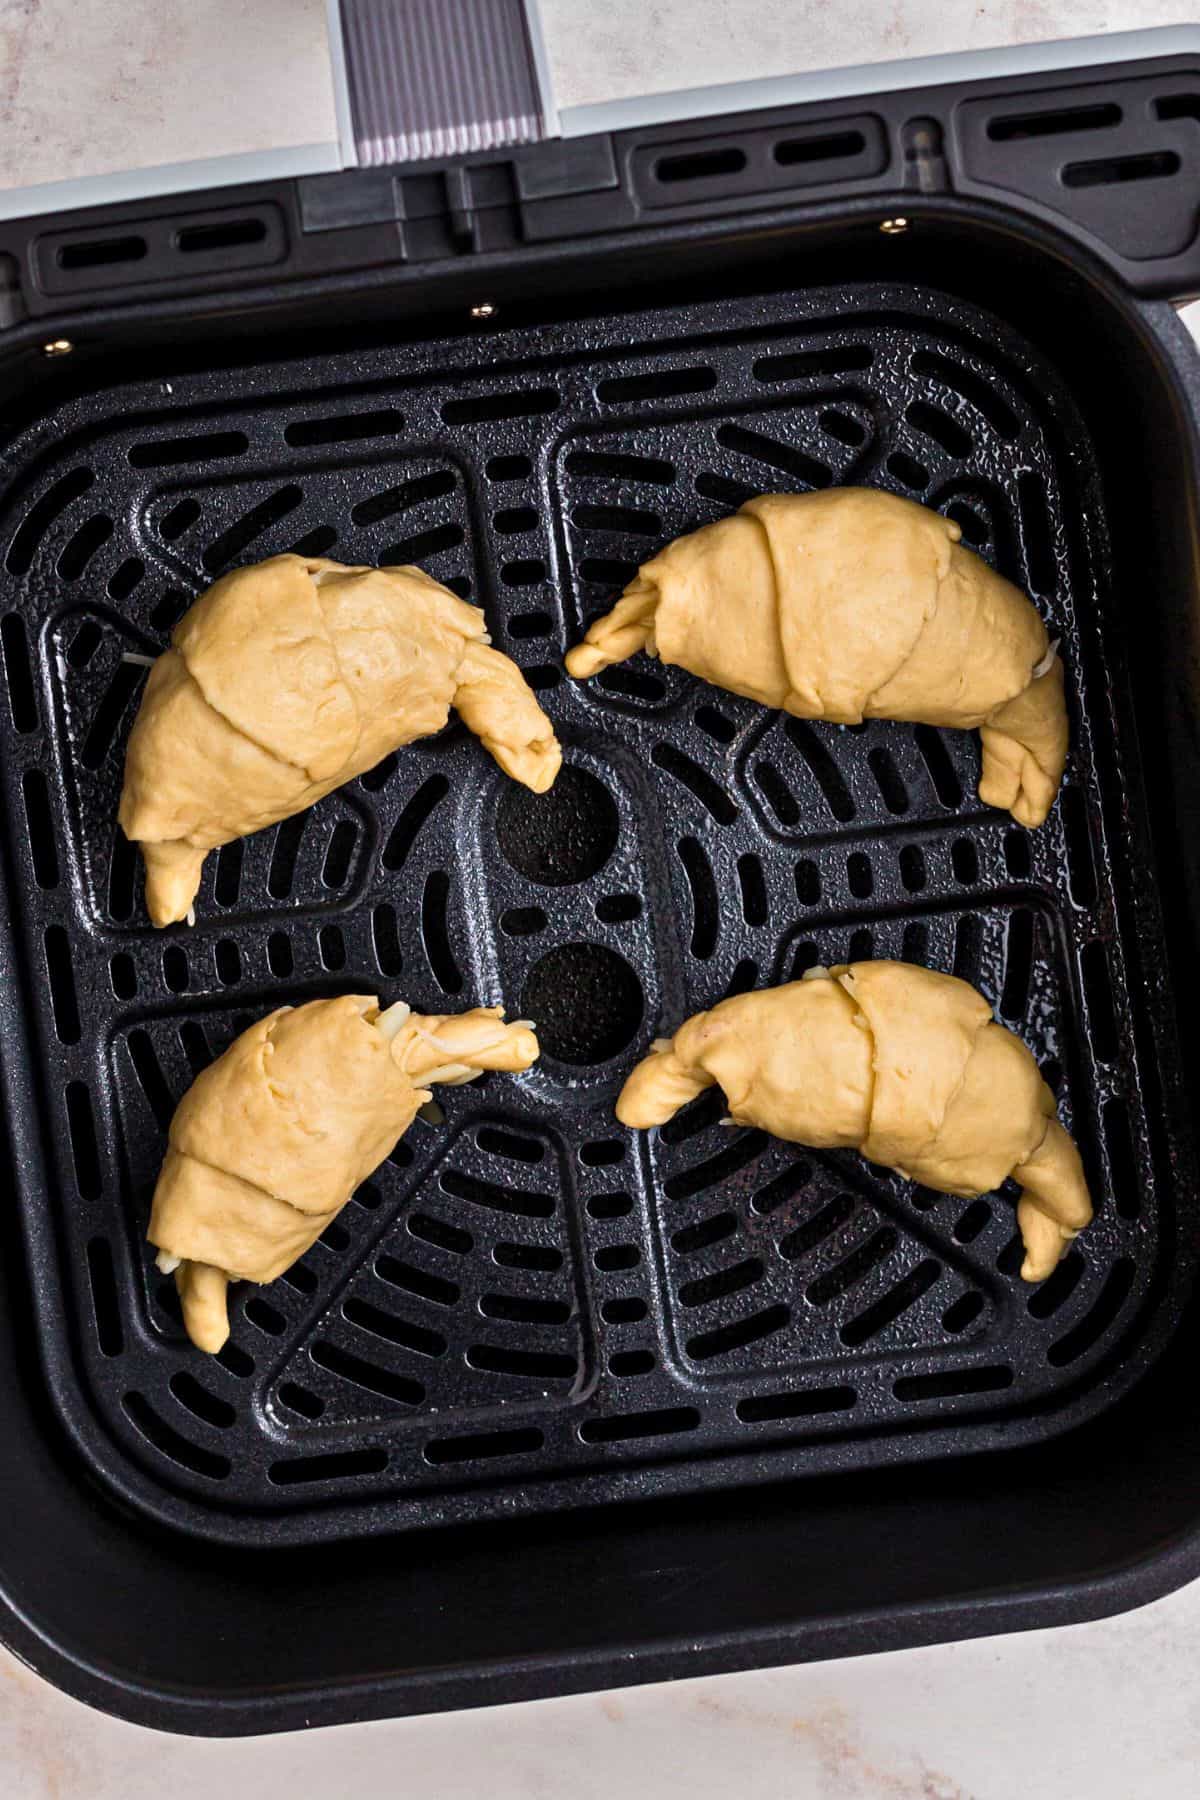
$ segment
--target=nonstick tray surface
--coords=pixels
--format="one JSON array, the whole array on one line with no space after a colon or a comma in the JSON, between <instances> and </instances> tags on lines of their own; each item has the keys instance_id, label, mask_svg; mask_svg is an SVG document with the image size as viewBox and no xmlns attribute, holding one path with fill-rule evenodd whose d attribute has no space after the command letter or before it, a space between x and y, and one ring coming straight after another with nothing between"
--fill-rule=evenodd
<instances>
[{"instance_id":1,"label":"nonstick tray surface","mask_svg":"<svg viewBox=\"0 0 1200 1800\"><path fill-rule=\"evenodd\" d=\"M11 446L0 468L3 850L17 979L0 1001L10 1117L44 1368L59 1412L96 1477L160 1519L245 1545L303 1541L875 1464L1030 1440L1067 1427L1127 1388L1172 1327L1182 1275L1172 1208L1178 1087L1159 935L1094 453L1056 373L998 320L930 290L859 284L515 330L477 325L446 341L183 374L67 400ZM883 722L847 729L786 719L641 658L580 687L562 675L562 653L651 551L758 491L874 484L921 499L960 520L966 540L1032 593L1063 647L1074 733L1065 786L1048 826L1031 835L977 802L978 737ZM289 548L363 562L416 561L486 609L494 641L521 662L561 733L567 767L548 797L510 785L456 723L293 820L210 857L194 930L149 928L136 857L114 825L123 753L143 674L122 652L157 652L192 597L223 569ZM720 1125L720 1095L706 1096L658 1135L631 1137L611 1116L621 1078L653 1037L727 993L869 955L905 956L973 979L1034 1050L1080 1143L1099 1217L1045 1285L1022 1285L1011 1193L966 1202L925 1192L849 1154L815 1154ZM194 1352L142 1238L171 1110L194 1074L270 1006L351 989L440 1010L499 1000L538 1022L545 1057L527 1076L442 1092L444 1124L419 1123L306 1257L269 1289L236 1289L231 1343L215 1361Z\"/></svg>"}]
</instances>

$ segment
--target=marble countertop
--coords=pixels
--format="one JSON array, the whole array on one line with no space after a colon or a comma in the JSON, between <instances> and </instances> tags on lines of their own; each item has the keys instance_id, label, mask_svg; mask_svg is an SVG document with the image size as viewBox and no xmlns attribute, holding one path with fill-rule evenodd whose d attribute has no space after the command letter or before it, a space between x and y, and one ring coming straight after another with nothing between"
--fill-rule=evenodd
<instances>
[{"instance_id":1,"label":"marble countertop","mask_svg":"<svg viewBox=\"0 0 1200 1800\"><path fill-rule=\"evenodd\" d=\"M167 1787L173 1799L308 1800L347 1791L360 1800L422 1795L444 1800L600 1800L652 1791L658 1800L721 1800L742 1791L764 1800L1123 1800L1193 1800L1200 1756L1200 1583L1134 1614L1089 1625L908 1652L451 1715L232 1742L169 1738L101 1716L64 1697L0 1650L0 1800L147 1800ZM306 144L335 135L321 0L0 0L0 188L202 157ZM1197 0L996 0L950 7L934 0L645 0L541 0L556 93L562 106L799 69L1196 20Z\"/></svg>"},{"instance_id":2,"label":"marble countertop","mask_svg":"<svg viewBox=\"0 0 1200 1800\"><path fill-rule=\"evenodd\" d=\"M1111 1621L927 1649L453 1714L226 1742L168 1737L103 1717L62 1696L11 1660L0 1660L0 1794L8 1800L198 1800L324 1800L346 1793L361 1800L709 1800L1084 1800L1194 1800L1200 1763L1200 1586L1199 1582L1177 1595Z\"/></svg>"}]
</instances>

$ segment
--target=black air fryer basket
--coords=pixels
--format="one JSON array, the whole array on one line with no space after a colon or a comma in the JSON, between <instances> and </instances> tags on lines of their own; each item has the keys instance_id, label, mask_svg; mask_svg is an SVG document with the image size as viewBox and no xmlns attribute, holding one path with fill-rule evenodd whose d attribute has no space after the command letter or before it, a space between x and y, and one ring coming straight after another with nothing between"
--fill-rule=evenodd
<instances>
[{"instance_id":1,"label":"black air fryer basket","mask_svg":"<svg viewBox=\"0 0 1200 1800\"><path fill-rule=\"evenodd\" d=\"M0 753L4 798L0 1026L11 1195L0 1222L0 1595L5 1641L67 1690L127 1717L189 1732L245 1732L500 1700L1080 1619L1156 1596L1200 1570L1200 1410L1195 1399L1196 785L1200 776L1196 439L1200 362L1168 303L1200 288L1200 54L621 131L370 177L356 171L0 226ZM976 737L882 722L847 730L780 717L641 657L581 686L563 678L562 654L654 548L760 492L865 483L926 501L1038 602L1067 665L1073 748L1058 806L1034 834L978 803ZM114 825L124 746L144 671L193 596L223 569L288 549L355 562L416 561L485 609L493 639L519 661L557 726L567 766L547 797L508 784L458 726L387 761L310 812L210 857L195 928L150 929L135 855ZM938 1197L860 1161L721 1128L719 1095L642 1138L613 1120L620 1079L654 1036L726 994L869 955L899 956L967 976L1033 1049L1082 1150L1099 1217L1047 1283L1024 1286L1011 1196ZM537 1021L545 1056L528 1074L443 1093L444 1123L418 1123L307 1256L269 1289L237 1289L231 1342L216 1360L195 1353L143 1237L169 1115L193 1075L271 1005L350 989L440 1010L500 1000Z\"/></svg>"}]
</instances>

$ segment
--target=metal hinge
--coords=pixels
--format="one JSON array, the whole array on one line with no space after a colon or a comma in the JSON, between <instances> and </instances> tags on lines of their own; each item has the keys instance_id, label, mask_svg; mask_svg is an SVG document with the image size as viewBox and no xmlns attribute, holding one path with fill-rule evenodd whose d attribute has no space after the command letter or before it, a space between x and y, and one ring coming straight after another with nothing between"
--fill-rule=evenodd
<instances>
[{"instance_id":1,"label":"metal hinge","mask_svg":"<svg viewBox=\"0 0 1200 1800\"><path fill-rule=\"evenodd\" d=\"M377 167L467 154L542 141L558 131L536 0L329 0L329 26L343 155L346 165Z\"/></svg>"}]
</instances>

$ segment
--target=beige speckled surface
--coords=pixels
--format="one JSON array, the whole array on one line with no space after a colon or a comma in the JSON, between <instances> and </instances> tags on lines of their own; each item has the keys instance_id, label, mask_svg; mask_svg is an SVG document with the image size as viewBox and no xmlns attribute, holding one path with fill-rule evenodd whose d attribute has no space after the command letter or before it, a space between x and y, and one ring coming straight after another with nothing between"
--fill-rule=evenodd
<instances>
[{"instance_id":1,"label":"beige speckled surface","mask_svg":"<svg viewBox=\"0 0 1200 1800\"><path fill-rule=\"evenodd\" d=\"M880 60L985 48L1096 33L1200 21L1200 0L988 0L982 5L952 0L755 0L606 0L539 0L557 100L560 108L635 95Z\"/></svg>"},{"instance_id":2,"label":"beige speckled surface","mask_svg":"<svg viewBox=\"0 0 1200 1800\"><path fill-rule=\"evenodd\" d=\"M170 1739L87 1712L0 1652L0 1800L321 1800L345 1793L371 1800L609 1800L650 1795L661 1800L1095 1800L1195 1800L1200 1764L1200 1584L1130 1616L1069 1630L472 1713L226 1743ZM334 134L320 0L0 0L0 187L242 150L307 143ZM1187 22L1200 6L1156 0L997 0L981 6L919 0L543 0L551 58L562 105L811 67L1140 25Z\"/></svg>"},{"instance_id":3,"label":"beige speckled surface","mask_svg":"<svg viewBox=\"0 0 1200 1800\"><path fill-rule=\"evenodd\" d=\"M323 0L0 0L0 189L219 155L324 142L336 137Z\"/></svg>"}]
</instances>

